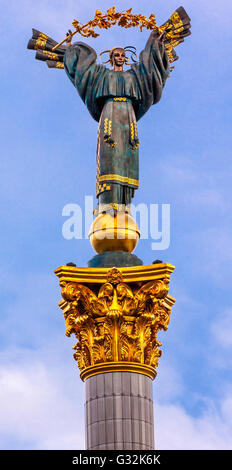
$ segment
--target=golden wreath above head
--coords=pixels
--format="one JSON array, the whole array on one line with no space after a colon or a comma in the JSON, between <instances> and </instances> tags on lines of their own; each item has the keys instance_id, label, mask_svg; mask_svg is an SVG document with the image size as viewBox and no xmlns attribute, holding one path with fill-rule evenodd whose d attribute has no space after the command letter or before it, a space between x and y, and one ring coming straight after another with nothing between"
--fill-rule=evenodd
<instances>
[{"instance_id":1,"label":"golden wreath above head","mask_svg":"<svg viewBox=\"0 0 232 470\"><path fill-rule=\"evenodd\" d=\"M97 37L100 35L94 31L95 26L101 29L108 29L112 26L117 24L119 26L126 28L135 27L139 27L141 31L145 27L148 29L153 30L158 29L156 24L155 15L151 14L149 18L147 18L140 14L132 14L132 8L126 11L122 12L116 12L116 8L115 6L107 10L107 12L104 16L100 10L96 10L94 19L83 25L74 19L72 23L74 27L82 36L87 37Z\"/></svg>"},{"instance_id":2,"label":"golden wreath above head","mask_svg":"<svg viewBox=\"0 0 232 470\"><path fill-rule=\"evenodd\" d=\"M149 30L156 31L158 35L162 35L163 36L162 40L164 44L168 57L170 63L178 59L178 57L175 52L174 48L184 41L185 38L191 34L190 30L191 26L190 19L183 7L179 7L162 26L157 26L155 16L152 12L148 19L146 16L139 14L132 14L132 8L123 12L116 12L116 7L109 8L105 16L100 10L96 10L94 18L83 25L74 18L72 24L76 30L65 37L60 43L55 45L52 49L53 52L61 45L77 33L78 33L85 37L91 37L95 38L99 36L99 34L95 32L95 28L108 29L113 25L117 25L125 28L138 27L142 31L144 27ZM105 51L100 55L108 51L110 58L106 63L112 63L111 55L113 50ZM135 51L130 51L132 55L131 59L135 62L134 58L136 55ZM128 64L128 58L126 58L126 63Z\"/></svg>"},{"instance_id":3,"label":"golden wreath above head","mask_svg":"<svg viewBox=\"0 0 232 470\"><path fill-rule=\"evenodd\" d=\"M83 25L78 20L74 19L72 23L75 29L75 31L69 35L71 37L77 33L81 34L84 37L91 37L95 38L99 36L99 34L95 32L95 28L97 27L101 29L108 29L112 26L117 24L119 26L126 28L135 27L139 27L141 32L144 27L151 30L159 30L156 24L155 15L151 14L149 18L147 18L140 14L136 15L131 13L132 8L123 12L116 12L116 8L115 6L109 9L105 15L99 10L96 10L94 18ZM53 52L68 39L67 35L62 41L53 48Z\"/></svg>"}]
</instances>

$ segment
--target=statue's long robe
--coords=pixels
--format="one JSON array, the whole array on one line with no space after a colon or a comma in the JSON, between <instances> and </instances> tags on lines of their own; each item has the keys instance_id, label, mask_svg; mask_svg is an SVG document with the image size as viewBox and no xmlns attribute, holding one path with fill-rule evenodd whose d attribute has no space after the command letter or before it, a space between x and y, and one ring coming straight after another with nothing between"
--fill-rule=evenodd
<instances>
[{"instance_id":1,"label":"statue's long robe","mask_svg":"<svg viewBox=\"0 0 232 470\"><path fill-rule=\"evenodd\" d=\"M129 70L120 72L114 71L96 63L97 56L95 51L85 43L79 42L67 48L64 58L64 66L67 74L78 91L80 96L87 107L91 115L99 124L97 151L97 196L102 204L129 204L134 194L134 190L138 188L139 181L138 147L137 122L148 110L151 106L159 101L169 72L169 62L163 44L158 42L156 33L152 32L143 51L139 54L139 62L131 66Z\"/></svg>"}]
</instances>

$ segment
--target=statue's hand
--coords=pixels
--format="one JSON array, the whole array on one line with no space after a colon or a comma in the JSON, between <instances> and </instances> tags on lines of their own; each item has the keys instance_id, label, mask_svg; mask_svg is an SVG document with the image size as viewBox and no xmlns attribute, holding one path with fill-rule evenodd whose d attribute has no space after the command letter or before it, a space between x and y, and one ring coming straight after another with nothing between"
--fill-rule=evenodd
<instances>
[{"instance_id":1,"label":"statue's hand","mask_svg":"<svg viewBox=\"0 0 232 470\"><path fill-rule=\"evenodd\" d=\"M167 32L165 29L158 38L158 41L161 43L163 43L166 37Z\"/></svg>"},{"instance_id":2,"label":"statue's hand","mask_svg":"<svg viewBox=\"0 0 232 470\"><path fill-rule=\"evenodd\" d=\"M68 37L66 42L66 46L69 47L71 46L72 36L71 37L72 32L73 31L69 30L68 31L66 34L67 38Z\"/></svg>"}]
</instances>

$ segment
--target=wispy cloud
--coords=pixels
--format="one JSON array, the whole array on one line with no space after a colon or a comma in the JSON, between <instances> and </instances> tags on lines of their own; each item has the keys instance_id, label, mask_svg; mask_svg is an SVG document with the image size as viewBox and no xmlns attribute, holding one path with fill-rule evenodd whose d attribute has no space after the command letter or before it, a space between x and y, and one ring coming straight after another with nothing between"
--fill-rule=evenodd
<instances>
[{"instance_id":1,"label":"wispy cloud","mask_svg":"<svg viewBox=\"0 0 232 470\"><path fill-rule=\"evenodd\" d=\"M224 397L222 400L218 409L210 406L198 417L193 417L187 413L183 406L179 404L171 405L156 404L155 409L155 416L156 428L155 432L156 438L156 449L189 450L231 450L232 431L231 412L232 405L230 397Z\"/></svg>"},{"instance_id":2,"label":"wispy cloud","mask_svg":"<svg viewBox=\"0 0 232 470\"><path fill-rule=\"evenodd\" d=\"M186 206L197 208L197 207L202 208L206 207L213 210L220 210L220 215L228 212L231 198L228 184L230 179L230 169L226 168L218 168L209 170L208 166L209 162L202 164L200 169L199 166L199 159L195 163L193 155L180 156L178 155L173 156L167 155L164 162L161 162L158 167L158 170L175 189L176 199L180 199L184 202Z\"/></svg>"},{"instance_id":3,"label":"wispy cloud","mask_svg":"<svg viewBox=\"0 0 232 470\"><path fill-rule=\"evenodd\" d=\"M18 345L23 343L32 346L36 346L42 342L48 340L50 333L50 329L53 323L53 333L56 334L59 329L59 310L57 304L59 300L59 293L57 288L57 281L52 271L50 274L42 273L30 273L29 275L24 272L24 277L10 274L7 270L1 273L2 286L1 290L2 304L2 310L4 313L4 322L1 323L0 331L3 338L7 339L8 343Z\"/></svg>"},{"instance_id":4,"label":"wispy cloud","mask_svg":"<svg viewBox=\"0 0 232 470\"><path fill-rule=\"evenodd\" d=\"M232 348L232 308L228 308L221 312L215 317L210 329L212 336L213 343L217 345L216 363L220 359L221 367L224 363L225 368L228 364L228 363L232 364L232 354L231 356Z\"/></svg>"},{"instance_id":5,"label":"wispy cloud","mask_svg":"<svg viewBox=\"0 0 232 470\"><path fill-rule=\"evenodd\" d=\"M7 356L1 353L0 384L1 416L0 423L0 445L2 449L84 449L84 385L77 376L78 372L71 374L60 354L56 357L54 343L44 351L34 351L23 349L12 349ZM232 402L229 387L217 407L210 397L202 397L203 408L199 416L193 416L179 403L183 388L178 374L167 367L160 382L161 392L158 398L155 393L154 405L156 445L156 449L230 449L232 434Z\"/></svg>"},{"instance_id":6,"label":"wispy cloud","mask_svg":"<svg viewBox=\"0 0 232 470\"><path fill-rule=\"evenodd\" d=\"M66 367L60 356L60 369L58 364L55 350L46 351L54 355L53 362L43 358L41 352L29 350L10 350L6 361L1 353L2 364L0 368L0 398L1 402L0 439L2 449L11 448L12 442L15 449L67 449L84 448L84 408L83 385L77 377L75 381L71 374L66 378ZM75 374L79 373L75 369Z\"/></svg>"},{"instance_id":7,"label":"wispy cloud","mask_svg":"<svg viewBox=\"0 0 232 470\"><path fill-rule=\"evenodd\" d=\"M196 258L193 261L196 269L196 263L199 263L198 255L201 261L201 265L199 267L201 273L205 275L207 274L211 280L219 282L220 288L225 289L230 283L232 253L231 240L231 228L226 226L221 227L217 225L215 220L216 227L210 228L203 230L197 230L192 234L186 235L186 241L188 238L188 243L191 243L192 248L196 254ZM229 214L228 219L229 221Z\"/></svg>"},{"instance_id":8,"label":"wispy cloud","mask_svg":"<svg viewBox=\"0 0 232 470\"><path fill-rule=\"evenodd\" d=\"M184 384L180 374L176 370L172 365L165 362L160 361L161 363L158 369L158 373L156 378L153 384L153 392L155 401L166 403L174 402L179 399L182 395L184 391Z\"/></svg>"}]
</instances>

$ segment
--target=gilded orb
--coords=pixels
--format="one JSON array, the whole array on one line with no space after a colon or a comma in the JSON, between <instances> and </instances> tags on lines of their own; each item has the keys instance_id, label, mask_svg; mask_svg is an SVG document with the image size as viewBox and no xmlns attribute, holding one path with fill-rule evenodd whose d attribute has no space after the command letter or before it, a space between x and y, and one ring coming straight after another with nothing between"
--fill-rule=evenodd
<instances>
[{"instance_id":1,"label":"gilded orb","mask_svg":"<svg viewBox=\"0 0 232 470\"><path fill-rule=\"evenodd\" d=\"M104 212L97 216L90 228L89 235L88 235L92 246L98 254L110 251L122 251L131 253L135 248L138 242L140 236L140 232L134 219L129 213L123 212L118 212L114 214L110 212Z\"/></svg>"}]
</instances>

